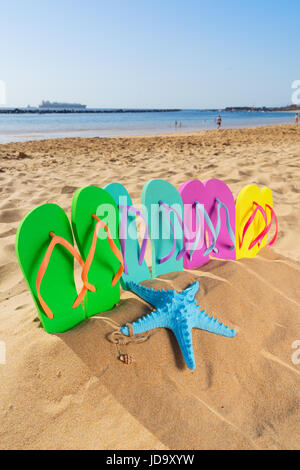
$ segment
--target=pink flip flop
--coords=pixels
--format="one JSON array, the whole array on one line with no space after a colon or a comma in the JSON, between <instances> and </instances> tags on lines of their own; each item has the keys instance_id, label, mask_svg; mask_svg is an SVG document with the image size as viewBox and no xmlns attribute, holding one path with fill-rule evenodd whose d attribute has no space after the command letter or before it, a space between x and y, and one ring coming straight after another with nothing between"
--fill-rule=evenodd
<instances>
[{"instance_id":1,"label":"pink flip flop","mask_svg":"<svg viewBox=\"0 0 300 470\"><path fill-rule=\"evenodd\" d=\"M206 192L205 202L208 215L215 229L216 242L214 248L211 252L211 256L223 259L236 259L235 236L235 222L236 216L234 196L226 183L218 179L205 180L204 184ZM208 238L210 244L213 238L211 233L208 233Z\"/></svg>"},{"instance_id":2,"label":"pink flip flop","mask_svg":"<svg viewBox=\"0 0 300 470\"><path fill-rule=\"evenodd\" d=\"M191 269L199 267L206 263L210 260L209 254L215 245L215 232L211 222L209 219L206 208L209 206L209 201L213 198L208 196L207 188L205 186L200 180L189 180L180 186L179 190L184 206L184 232L183 245L185 248L185 253L183 259L183 264L185 269ZM209 248L207 248L205 235L207 231L211 233L211 244Z\"/></svg>"}]
</instances>

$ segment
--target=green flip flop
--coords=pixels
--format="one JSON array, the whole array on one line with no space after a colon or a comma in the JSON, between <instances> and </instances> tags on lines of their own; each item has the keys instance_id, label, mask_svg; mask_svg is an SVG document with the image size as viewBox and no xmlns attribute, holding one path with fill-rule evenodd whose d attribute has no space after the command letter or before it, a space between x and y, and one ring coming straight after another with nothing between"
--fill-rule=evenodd
<instances>
[{"instance_id":1,"label":"green flip flop","mask_svg":"<svg viewBox=\"0 0 300 470\"><path fill-rule=\"evenodd\" d=\"M61 333L70 329L85 319L85 314L77 292L74 280L74 257L83 265L79 253L74 249L72 231L68 218L62 208L55 204L44 204L29 212L20 224L16 236L15 248L19 263L30 290L43 326L48 333ZM81 291L82 297L86 291Z\"/></svg>"},{"instance_id":2,"label":"green flip flop","mask_svg":"<svg viewBox=\"0 0 300 470\"><path fill-rule=\"evenodd\" d=\"M84 299L84 305L86 316L90 317L98 313L107 311L113 308L115 304L119 302L120 298L120 284L119 280L122 274L124 269L122 256L120 250L120 244L118 236L119 230L119 214L118 209L111 195L101 188L94 186L89 186L77 190L73 197L71 213L72 226L74 234L79 251L87 266L83 273L83 278L92 284L96 288L95 292L88 291Z\"/></svg>"}]
</instances>

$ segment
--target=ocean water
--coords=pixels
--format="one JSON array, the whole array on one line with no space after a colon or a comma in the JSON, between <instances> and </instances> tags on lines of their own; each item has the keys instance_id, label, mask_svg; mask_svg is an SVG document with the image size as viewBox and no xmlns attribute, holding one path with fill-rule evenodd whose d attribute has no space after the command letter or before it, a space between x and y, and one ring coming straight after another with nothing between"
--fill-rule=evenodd
<instances>
[{"instance_id":1,"label":"ocean water","mask_svg":"<svg viewBox=\"0 0 300 470\"><path fill-rule=\"evenodd\" d=\"M204 130L216 128L215 120L220 113L223 121L222 128L240 128L278 124L294 123L294 113L268 112L213 112L193 110L183 110L178 112L163 112L119 113L97 114L92 113L76 114L20 114L12 115L0 114L0 143L4 143L31 140L65 137L104 137L183 132ZM182 125L175 130L175 120Z\"/></svg>"}]
</instances>

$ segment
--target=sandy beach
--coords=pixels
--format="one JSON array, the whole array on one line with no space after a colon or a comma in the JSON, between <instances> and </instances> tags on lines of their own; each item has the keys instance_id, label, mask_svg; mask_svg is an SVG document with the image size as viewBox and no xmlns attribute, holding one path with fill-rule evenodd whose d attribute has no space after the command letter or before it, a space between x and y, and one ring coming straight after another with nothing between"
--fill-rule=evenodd
<instances>
[{"instance_id":1,"label":"sandy beach","mask_svg":"<svg viewBox=\"0 0 300 470\"><path fill-rule=\"evenodd\" d=\"M300 447L300 366L292 362L292 343L300 338L300 125L280 125L260 128L210 131L189 134L93 139L71 138L0 145L0 340L6 344L6 364L0 365L0 449L295 449ZM139 204L143 185L151 178L164 178L178 187L188 179L221 178L230 186L235 197L246 184L271 187L279 226L279 235L273 249L263 249L255 259L234 261L212 261L200 269L172 274L144 283L153 287L183 289L196 280L201 283L197 299L202 307L239 333L231 340L194 329L193 336L197 370L191 371L186 368L173 335L164 329L158 330L147 342L122 347L135 356L135 363L128 367L118 360L116 347L105 339L112 327L101 320L91 319L62 335L48 335L41 327L29 292L15 256L14 243L18 224L28 211L40 204L50 202L59 204L69 217L73 192L80 187L90 185L104 186L116 180L126 186L135 204ZM151 307L130 293L122 292L120 303L109 315L120 324L135 320L149 311ZM149 247L146 259L150 263Z\"/></svg>"}]
</instances>

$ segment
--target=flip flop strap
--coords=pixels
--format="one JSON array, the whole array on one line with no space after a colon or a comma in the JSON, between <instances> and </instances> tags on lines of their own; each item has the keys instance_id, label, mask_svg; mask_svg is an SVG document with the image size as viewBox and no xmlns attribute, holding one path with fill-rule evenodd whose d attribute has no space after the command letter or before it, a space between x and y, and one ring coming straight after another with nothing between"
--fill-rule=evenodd
<instances>
[{"instance_id":1,"label":"flip flop strap","mask_svg":"<svg viewBox=\"0 0 300 470\"><path fill-rule=\"evenodd\" d=\"M116 285L123 273L124 269L123 257L120 251L115 244L113 240L108 227L99 217L92 213L92 217L97 221L94 231L91 247L86 260L84 264L81 277L84 283L87 282L87 276L93 260L96 248L98 237L99 229L103 227L107 234L107 238L111 249L113 253L120 262L120 266L112 281L112 286Z\"/></svg>"},{"instance_id":2,"label":"flip flop strap","mask_svg":"<svg viewBox=\"0 0 300 470\"><path fill-rule=\"evenodd\" d=\"M143 214L138 209L133 206L127 205L121 205L118 207L122 208L122 216L120 230L120 240L124 263L124 273L128 275L128 267L127 267L125 251L126 247L126 232L128 212L131 211L140 216L143 220L145 224L145 233L143 241L141 247L139 257L139 265L141 266L143 262L145 255L147 245L149 236L149 231L147 222Z\"/></svg>"},{"instance_id":3,"label":"flip flop strap","mask_svg":"<svg viewBox=\"0 0 300 470\"><path fill-rule=\"evenodd\" d=\"M49 319L53 319L54 316L51 310L43 299L40 292L40 287L51 257L54 247L59 244L66 248L74 257L80 264L83 268L84 263L80 255L76 249L66 240L59 236L57 236L52 232L49 233L52 238L39 269L36 280L36 286L38 298L41 305L46 315ZM74 303L72 308L76 308L84 297L86 290L96 291L95 287L88 283L87 279L80 293Z\"/></svg>"},{"instance_id":4,"label":"flip flop strap","mask_svg":"<svg viewBox=\"0 0 300 470\"><path fill-rule=\"evenodd\" d=\"M221 219L220 212L222 207L225 210L226 214L226 225L227 231L231 239L232 243L233 244L229 247L230 251L234 249L236 245L235 236L232 230L230 223L230 218L229 211L226 205L222 202L221 202L219 198L215 198L218 204L217 209L218 218L216 230L216 238L218 239L220 233L221 227Z\"/></svg>"},{"instance_id":5,"label":"flip flop strap","mask_svg":"<svg viewBox=\"0 0 300 470\"><path fill-rule=\"evenodd\" d=\"M278 234L278 220L274 210L273 209L270 205L266 204L266 208L267 208L270 210L271 214L271 218L270 222L262 233L260 237L260 240L264 238L269 232L271 228L273 221L275 222L276 226L275 233L272 240L271 240L267 246L267 248L270 248L275 242L277 238Z\"/></svg>"},{"instance_id":6,"label":"flip flop strap","mask_svg":"<svg viewBox=\"0 0 300 470\"><path fill-rule=\"evenodd\" d=\"M198 245L202 233L201 226L201 218L199 212L200 211L211 232L213 239L211 245L207 248L203 254L203 256L208 256L215 248L215 246L217 238L216 232L209 216L204 206L197 201L195 201L196 215L197 219L198 229L196 237L189 254L190 258L191 261L192 259L193 253L194 253Z\"/></svg>"},{"instance_id":7,"label":"flip flop strap","mask_svg":"<svg viewBox=\"0 0 300 470\"><path fill-rule=\"evenodd\" d=\"M269 241L268 247L271 247L275 242L277 238L279 229L278 222L278 220L275 212L271 206L267 204L266 203L266 207L270 210L271 214L271 218L270 227L271 229L272 222L274 219L276 226L275 234L273 238L270 243Z\"/></svg>"},{"instance_id":8,"label":"flip flop strap","mask_svg":"<svg viewBox=\"0 0 300 470\"><path fill-rule=\"evenodd\" d=\"M173 240L174 238L173 246L169 254L158 260L159 264L161 264L169 260L173 255L176 249L177 242L175 234L175 230L170 218L170 214L169 214L171 210L175 213L181 226L183 234L184 232L184 225L181 217L177 210L171 206L166 204L161 201L159 201L159 205L160 205L164 208L166 216L170 224L173 234ZM182 258L186 251L185 247L183 247L176 257L177 261Z\"/></svg>"},{"instance_id":9,"label":"flip flop strap","mask_svg":"<svg viewBox=\"0 0 300 470\"><path fill-rule=\"evenodd\" d=\"M242 235L242 239L240 241L239 246L240 250L243 244L246 233L258 212L261 212L265 222L265 224L267 227L267 217L265 211L259 204L254 201L253 203L256 207L247 221L244 227ZM248 250L252 249L255 245L255 244L259 243L261 239L265 236L265 233L266 227L265 227L263 231L252 241L248 248Z\"/></svg>"}]
</instances>

